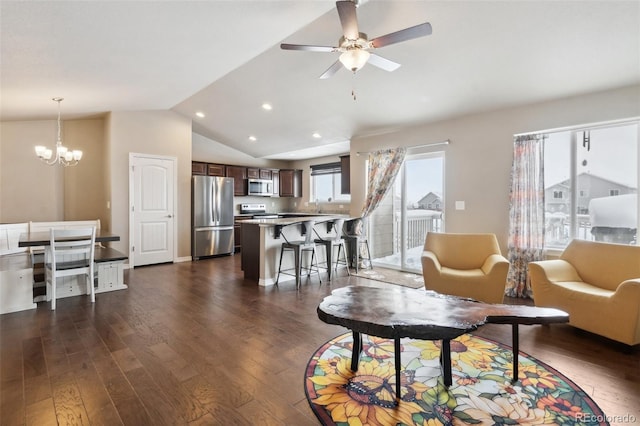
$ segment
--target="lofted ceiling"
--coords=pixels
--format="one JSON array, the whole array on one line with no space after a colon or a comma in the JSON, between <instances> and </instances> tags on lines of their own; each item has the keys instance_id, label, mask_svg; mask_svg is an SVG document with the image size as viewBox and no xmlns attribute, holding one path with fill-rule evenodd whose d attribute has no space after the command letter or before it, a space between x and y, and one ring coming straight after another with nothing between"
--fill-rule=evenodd
<instances>
[{"instance_id":1,"label":"lofted ceiling","mask_svg":"<svg viewBox=\"0 0 640 426\"><path fill-rule=\"evenodd\" d=\"M468 114L640 83L640 1L448 1L370 0L357 8L360 31L372 38L424 22L431 22L434 34L376 50L379 55L403 65L392 73L367 65L355 75L343 69L330 79L317 78L336 60L339 54L280 50L279 43L337 45L342 32L334 1L308 0L286 1L12 1L0 0L0 113L3 121L54 118L57 111L51 97L65 97L62 107L63 118L95 116L109 111L172 110L193 119L193 131L255 157L279 159L301 159L347 152L350 138L393 131L398 128ZM260 106L266 101L274 107L270 112Z\"/></svg>"}]
</instances>

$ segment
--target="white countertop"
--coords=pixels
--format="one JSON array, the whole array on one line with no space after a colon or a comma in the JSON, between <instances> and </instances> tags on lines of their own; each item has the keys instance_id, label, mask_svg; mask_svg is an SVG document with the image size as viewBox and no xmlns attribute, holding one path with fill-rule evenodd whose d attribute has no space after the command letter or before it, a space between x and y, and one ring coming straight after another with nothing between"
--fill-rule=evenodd
<instances>
[{"instance_id":1,"label":"white countertop","mask_svg":"<svg viewBox=\"0 0 640 426\"><path fill-rule=\"evenodd\" d=\"M351 216L342 214L327 214L283 213L281 214L295 214L299 217L281 218L249 219L237 221L240 223L253 224L266 227L273 226L286 226L301 223L309 220L313 220L317 223L321 223L338 219L353 219Z\"/></svg>"}]
</instances>

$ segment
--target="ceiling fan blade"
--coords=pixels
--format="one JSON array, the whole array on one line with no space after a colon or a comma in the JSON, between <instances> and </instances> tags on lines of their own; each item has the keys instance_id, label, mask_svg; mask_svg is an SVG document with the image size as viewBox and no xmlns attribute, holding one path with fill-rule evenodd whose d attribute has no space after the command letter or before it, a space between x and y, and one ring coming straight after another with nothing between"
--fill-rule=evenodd
<instances>
[{"instance_id":1,"label":"ceiling fan blade","mask_svg":"<svg viewBox=\"0 0 640 426\"><path fill-rule=\"evenodd\" d=\"M391 72L395 70L401 66L400 64L387 59L375 54L371 53L368 60L368 63L384 70Z\"/></svg>"},{"instance_id":2,"label":"ceiling fan blade","mask_svg":"<svg viewBox=\"0 0 640 426\"><path fill-rule=\"evenodd\" d=\"M339 69L343 67L342 63L338 60L328 68L319 78L322 79L326 79L332 77Z\"/></svg>"},{"instance_id":3,"label":"ceiling fan blade","mask_svg":"<svg viewBox=\"0 0 640 426\"><path fill-rule=\"evenodd\" d=\"M331 52L338 51L336 47L327 46L305 45L291 44L283 43L279 46L284 50L297 50L301 51L324 52Z\"/></svg>"},{"instance_id":4,"label":"ceiling fan blade","mask_svg":"<svg viewBox=\"0 0 640 426\"><path fill-rule=\"evenodd\" d=\"M359 32L356 11L356 6L354 2L350 1L337 1L336 4L345 39L356 40L359 38Z\"/></svg>"},{"instance_id":5,"label":"ceiling fan blade","mask_svg":"<svg viewBox=\"0 0 640 426\"><path fill-rule=\"evenodd\" d=\"M377 48L413 39L429 35L432 33L432 26L428 23L425 23L384 35L371 40L372 47Z\"/></svg>"}]
</instances>

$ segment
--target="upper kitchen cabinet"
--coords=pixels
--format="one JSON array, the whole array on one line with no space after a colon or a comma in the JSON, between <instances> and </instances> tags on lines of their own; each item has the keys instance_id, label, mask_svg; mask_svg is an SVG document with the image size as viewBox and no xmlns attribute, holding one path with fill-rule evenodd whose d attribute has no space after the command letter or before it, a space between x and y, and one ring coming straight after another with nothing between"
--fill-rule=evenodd
<instances>
[{"instance_id":1,"label":"upper kitchen cabinet","mask_svg":"<svg viewBox=\"0 0 640 426\"><path fill-rule=\"evenodd\" d=\"M350 194L350 158L349 154L344 156L340 156L341 170L341 194Z\"/></svg>"},{"instance_id":2,"label":"upper kitchen cabinet","mask_svg":"<svg viewBox=\"0 0 640 426\"><path fill-rule=\"evenodd\" d=\"M216 164L194 161L192 163L192 175L201 175L218 176L225 177L225 166L221 164Z\"/></svg>"},{"instance_id":3,"label":"upper kitchen cabinet","mask_svg":"<svg viewBox=\"0 0 640 426\"><path fill-rule=\"evenodd\" d=\"M192 175L206 175L207 173L207 163L199 162L192 162Z\"/></svg>"},{"instance_id":4,"label":"upper kitchen cabinet","mask_svg":"<svg viewBox=\"0 0 640 426\"><path fill-rule=\"evenodd\" d=\"M226 175L225 165L221 164L213 164L209 163L208 165L207 163L207 175L212 176L225 177Z\"/></svg>"},{"instance_id":5,"label":"upper kitchen cabinet","mask_svg":"<svg viewBox=\"0 0 640 426\"><path fill-rule=\"evenodd\" d=\"M252 179L257 179L272 180L272 169L262 169L249 167L248 169L247 167L247 178Z\"/></svg>"},{"instance_id":6,"label":"upper kitchen cabinet","mask_svg":"<svg viewBox=\"0 0 640 426\"><path fill-rule=\"evenodd\" d=\"M234 178L234 195L239 196L243 196L247 195L247 168L240 166L236 166L226 165L226 176Z\"/></svg>"},{"instance_id":7,"label":"upper kitchen cabinet","mask_svg":"<svg viewBox=\"0 0 640 426\"><path fill-rule=\"evenodd\" d=\"M302 197L302 170L282 170L282 168L279 172L280 190L280 197Z\"/></svg>"}]
</instances>

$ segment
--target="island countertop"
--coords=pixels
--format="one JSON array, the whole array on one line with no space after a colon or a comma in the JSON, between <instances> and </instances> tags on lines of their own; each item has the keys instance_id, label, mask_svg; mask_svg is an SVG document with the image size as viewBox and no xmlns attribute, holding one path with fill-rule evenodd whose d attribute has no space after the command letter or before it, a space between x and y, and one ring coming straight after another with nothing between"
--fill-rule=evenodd
<instances>
[{"instance_id":1,"label":"island countertop","mask_svg":"<svg viewBox=\"0 0 640 426\"><path fill-rule=\"evenodd\" d=\"M356 218L343 214L310 214L282 213L293 217L271 218L261 218L241 220L236 221L242 225L241 236L242 240L241 261L241 268L246 279L255 280L262 286L274 285L277 278L282 242L304 239L302 235L311 230L304 230L303 223L311 220L315 222L313 233L319 238L324 238L334 235L333 226L334 222L339 219L350 220ZM286 256L282 264L283 269L293 268L294 260L291 256ZM320 249L317 253L319 263L326 261L326 252ZM285 276L282 281L291 277Z\"/></svg>"},{"instance_id":2,"label":"island countertop","mask_svg":"<svg viewBox=\"0 0 640 426\"><path fill-rule=\"evenodd\" d=\"M346 220L355 219L348 215L340 214L306 214L302 213L295 217L271 218L257 218L238 220L239 223L246 224L254 224L263 227L280 226L284 226L298 224L307 221L312 220L317 223L321 223L331 221L338 219L344 219Z\"/></svg>"}]
</instances>

